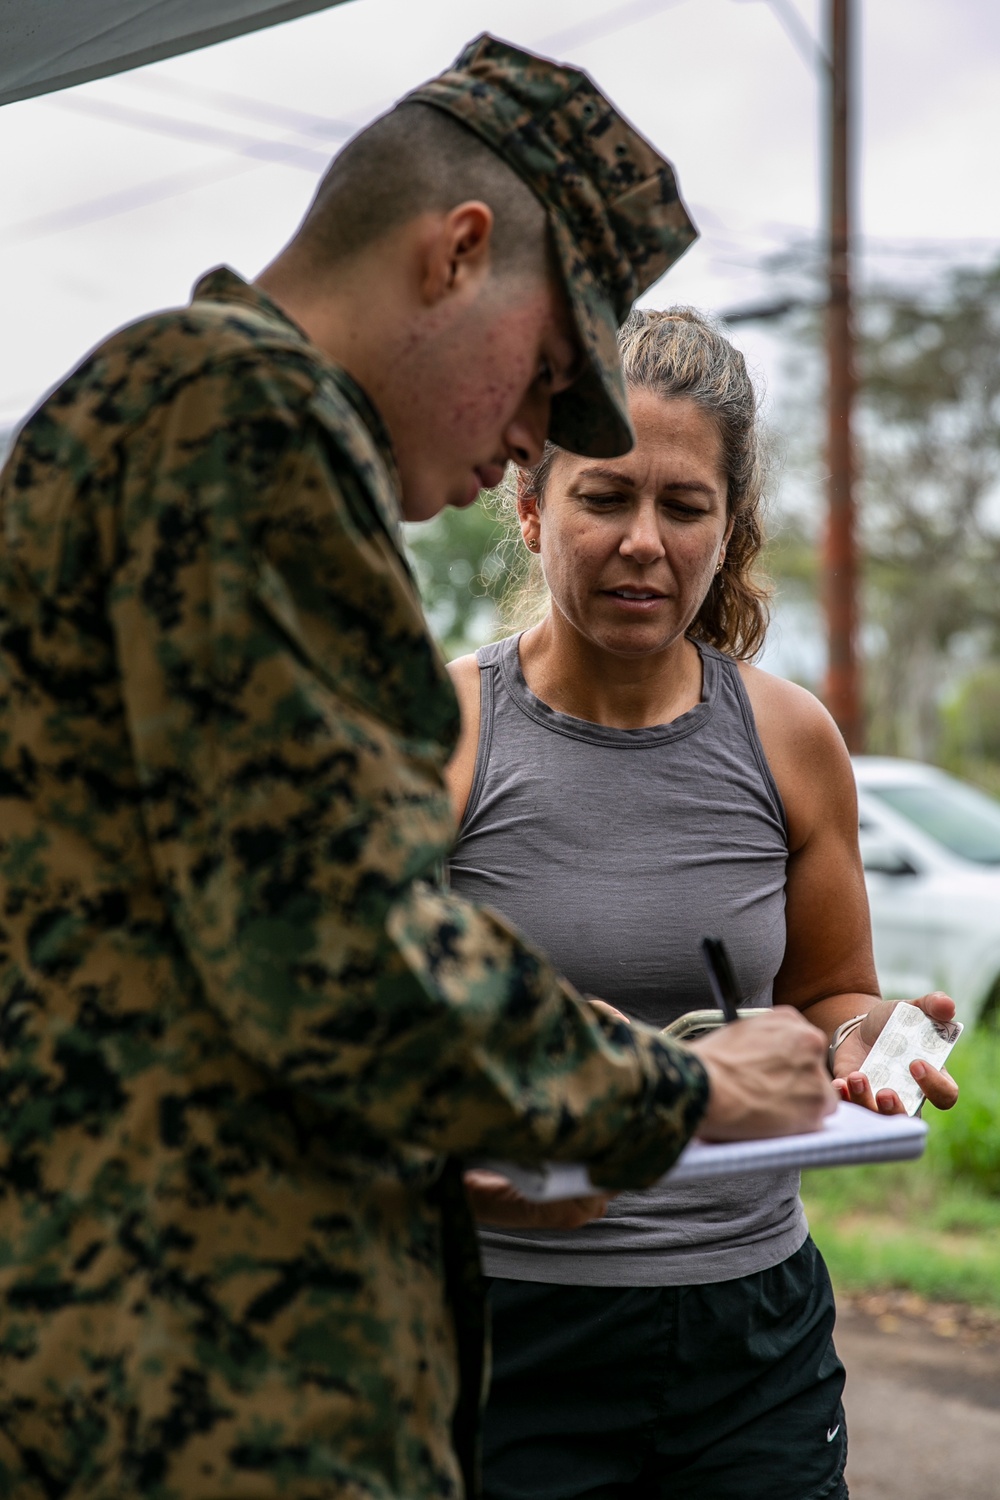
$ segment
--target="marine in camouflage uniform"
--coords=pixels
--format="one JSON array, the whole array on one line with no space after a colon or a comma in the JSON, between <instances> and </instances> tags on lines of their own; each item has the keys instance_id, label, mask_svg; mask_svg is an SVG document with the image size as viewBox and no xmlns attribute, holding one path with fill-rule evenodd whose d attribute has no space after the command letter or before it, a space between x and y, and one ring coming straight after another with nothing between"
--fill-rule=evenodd
<instances>
[{"instance_id":1,"label":"marine in camouflage uniform","mask_svg":"<svg viewBox=\"0 0 1000 1500\"><path fill-rule=\"evenodd\" d=\"M0 1202L0 1496L76 1500L457 1496L469 1487L483 1348L475 1250L456 1163L465 1156L586 1159L610 1186L643 1186L669 1166L705 1107L701 1064L646 1032L599 1018L507 925L446 891L435 881L454 831L441 773L458 737L458 708L399 544L400 500L389 436L363 392L261 293L224 269L202 279L188 308L149 318L111 337L28 420L3 475L0 583L0 890L2 898L2 1198ZM579 74L483 39L414 99L453 111L504 155L546 201L590 370L554 413L562 442L620 452L630 438L612 334L631 301L693 237L668 168Z\"/></svg>"}]
</instances>

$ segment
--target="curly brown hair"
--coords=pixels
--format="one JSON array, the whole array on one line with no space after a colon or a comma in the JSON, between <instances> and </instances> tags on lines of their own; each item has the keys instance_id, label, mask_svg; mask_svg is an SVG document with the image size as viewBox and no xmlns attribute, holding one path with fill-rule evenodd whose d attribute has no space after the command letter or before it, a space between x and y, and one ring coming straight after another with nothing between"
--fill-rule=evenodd
<instances>
[{"instance_id":1,"label":"curly brown hair","mask_svg":"<svg viewBox=\"0 0 1000 1500\"><path fill-rule=\"evenodd\" d=\"M739 659L752 659L761 649L768 624L770 587L754 570L764 541L762 518L766 474L765 451L759 415L759 400L743 357L713 321L690 307L676 307L662 311L634 310L619 332L619 346L626 385L667 398L686 397L713 418L720 434L727 485L727 517L733 522L724 562L687 633ZM506 599L502 610L509 623L525 623L526 614L537 619L547 595L538 559L532 558ZM515 471L501 503L512 510L517 492L542 498L558 448L547 443L542 459L534 468Z\"/></svg>"}]
</instances>

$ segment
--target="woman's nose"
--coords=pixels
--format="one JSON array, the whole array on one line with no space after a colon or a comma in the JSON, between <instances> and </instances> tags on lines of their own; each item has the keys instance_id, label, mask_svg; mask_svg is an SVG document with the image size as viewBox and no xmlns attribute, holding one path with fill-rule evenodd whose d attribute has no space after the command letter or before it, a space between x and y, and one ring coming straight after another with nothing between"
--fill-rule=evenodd
<instances>
[{"instance_id":1,"label":"woman's nose","mask_svg":"<svg viewBox=\"0 0 1000 1500\"><path fill-rule=\"evenodd\" d=\"M644 563L657 560L666 554L655 514L640 513L633 517L620 546L620 550L623 555Z\"/></svg>"}]
</instances>

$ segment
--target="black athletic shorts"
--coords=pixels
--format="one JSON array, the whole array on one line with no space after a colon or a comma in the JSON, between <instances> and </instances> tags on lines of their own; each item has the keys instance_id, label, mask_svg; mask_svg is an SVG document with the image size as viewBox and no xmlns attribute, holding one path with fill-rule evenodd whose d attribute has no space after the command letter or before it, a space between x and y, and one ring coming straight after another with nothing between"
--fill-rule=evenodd
<instances>
[{"instance_id":1,"label":"black athletic shorts","mask_svg":"<svg viewBox=\"0 0 1000 1500\"><path fill-rule=\"evenodd\" d=\"M845 1373L833 1346L834 1302L826 1267L810 1238L797 1253L776 1267L735 1280L699 1286L637 1288L579 1287L495 1279L489 1284L493 1318L493 1375L484 1428L484 1487L487 1500L829 1500L845 1500L846 1430L841 1400Z\"/></svg>"}]
</instances>

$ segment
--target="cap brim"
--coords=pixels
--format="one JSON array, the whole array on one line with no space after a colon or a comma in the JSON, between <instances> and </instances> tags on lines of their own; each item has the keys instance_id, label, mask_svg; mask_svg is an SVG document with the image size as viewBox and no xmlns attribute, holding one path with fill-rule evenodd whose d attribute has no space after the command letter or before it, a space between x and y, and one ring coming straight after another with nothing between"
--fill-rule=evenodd
<instances>
[{"instance_id":1,"label":"cap brim","mask_svg":"<svg viewBox=\"0 0 1000 1500\"><path fill-rule=\"evenodd\" d=\"M630 451L635 441L617 343L619 323L613 306L558 215L549 215L553 241L585 363L583 371L570 388L553 398L549 440L571 452L592 457L615 457Z\"/></svg>"}]
</instances>

